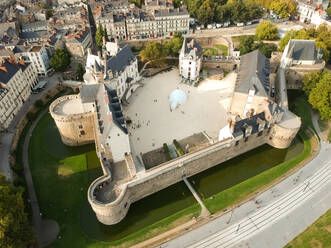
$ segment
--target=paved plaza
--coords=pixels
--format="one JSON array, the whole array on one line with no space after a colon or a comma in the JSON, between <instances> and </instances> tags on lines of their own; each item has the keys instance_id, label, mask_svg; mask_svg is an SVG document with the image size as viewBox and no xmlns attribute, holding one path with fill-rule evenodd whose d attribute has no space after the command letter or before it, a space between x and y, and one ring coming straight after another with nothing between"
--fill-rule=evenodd
<instances>
[{"instance_id":1,"label":"paved plaza","mask_svg":"<svg viewBox=\"0 0 331 248\"><path fill-rule=\"evenodd\" d=\"M181 79L178 70L175 69L171 71L159 74L151 78L146 78L141 82L145 85L138 89L129 99L129 106L124 107L124 115L128 118L132 120L132 124L128 125L129 135L133 151L136 155L150 151L160 147L165 143L171 144L174 139L180 140L194 134L204 132L210 137L216 141L218 136L219 130L227 124L228 112L232 97L236 75L235 73L230 73L222 80L205 80L196 87L191 86L181 83ZM171 92L176 89L181 89L187 94L187 101L182 105L178 106L175 110L171 111L170 107L169 96Z\"/></svg>"}]
</instances>

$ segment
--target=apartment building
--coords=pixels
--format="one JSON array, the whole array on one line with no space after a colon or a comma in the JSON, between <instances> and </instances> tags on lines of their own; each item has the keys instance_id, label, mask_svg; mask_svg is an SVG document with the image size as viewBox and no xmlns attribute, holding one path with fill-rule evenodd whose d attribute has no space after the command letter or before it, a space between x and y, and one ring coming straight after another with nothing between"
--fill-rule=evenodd
<instances>
[{"instance_id":1,"label":"apartment building","mask_svg":"<svg viewBox=\"0 0 331 248\"><path fill-rule=\"evenodd\" d=\"M31 88L35 86L38 83L37 74L34 68L31 63L26 62L22 61L18 61L12 58L2 58L0 62L0 131L6 130L9 126L12 120L19 111L25 101L27 100L31 93Z\"/></svg>"}]
</instances>

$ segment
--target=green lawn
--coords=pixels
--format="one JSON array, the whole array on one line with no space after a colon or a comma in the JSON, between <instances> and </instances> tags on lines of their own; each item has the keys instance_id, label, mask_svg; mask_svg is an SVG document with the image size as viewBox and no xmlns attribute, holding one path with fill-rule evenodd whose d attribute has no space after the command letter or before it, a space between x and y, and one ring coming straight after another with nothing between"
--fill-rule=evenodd
<instances>
[{"instance_id":1,"label":"green lawn","mask_svg":"<svg viewBox=\"0 0 331 248\"><path fill-rule=\"evenodd\" d=\"M315 247L324 248L330 248L331 246L331 209L330 209L303 232L284 247L287 248L311 248Z\"/></svg>"},{"instance_id":2,"label":"green lawn","mask_svg":"<svg viewBox=\"0 0 331 248\"><path fill-rule=\"evenodd\" d=\"M203 48L203 55L208 56L217 56L218 54L218 50L215 48Z\"/></svg>"},{"instance_id":3,"label":"green lawn","mask_svg":"<svg viewBox=\"0 0 331 248\"><path fill-rule=\"evenodd\" d=\"M174 185L133 204L126 218L118 224L113 226L105 226L98 222L87 201L86 193L90 183L102 173L99 161L96 155L94 145L90 145L78 147L68 147L63 144L55 125L50 115L46 113L41 119L33 132L29 147L29 161L35 187L43 217L56 220L60 226L60 238L53 242L49 247L107 247L115 245L126 247L149 238L172 228L177 225L191 220L193 216L198 216L201 210L194 198L183 182Z\"/></svg>"},{"instance_id":4,"label":"green lawn","mask_svg":"<svg viewBox=\"0 0 331 248\"><path fill-rule=\"evenodd\" d=\"M288 90L289 108L289 109L301 118L303 124L315 130L312 121L311 110L312 110L311 106L308 101L307 97L302 91L296 90Z\"/></svg>"},{"instance_id":5,"label":"green lawn","mask_svg":"<svg viewBox=\"0 0 331 248\"><path fill-rule=\"evenodd\" d=\"M261 188L271 183L281 176L289 171L310 155L311 151L311 145L310 140L304 132L300 130L300 136L304 142L304 150L300 154L289 160L282 163L247 180L232 187L214 195L213 198L208 198L204 200L205 205L211 213L214 213L222 210L244 199L249 195Z\"/></svg>"},{"instance_id":6,"label":"green lawn","mask_svg":"<svg viewBox=\"0 0 331 248\"><path fill-rule=\"evenodd\" d=\"M225 56L229 55L228 54L228 47L224 45L219 44L214 46L216 46L216 47L222 51L222 55Z\"/></svg>"}]
</instances>

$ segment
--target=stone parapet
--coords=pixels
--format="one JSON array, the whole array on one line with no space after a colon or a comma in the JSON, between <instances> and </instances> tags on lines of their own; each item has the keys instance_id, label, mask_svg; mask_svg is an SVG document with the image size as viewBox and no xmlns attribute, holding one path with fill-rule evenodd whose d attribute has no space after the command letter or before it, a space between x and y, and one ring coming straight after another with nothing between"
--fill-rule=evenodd
<instances>
[{"instance_id":1,"label":"stone parapet","mask_svg":"<svg viewBox=\"0 0 331 248\"><path fill-rule=\"evenodd\" d=\"M60 133L63 143L70 146L77 146L92 143L94 143L94 123L93 119L94 113L90 111L91 112L83 112L75 114L59 114L54 112L54 108L58 105L65 101L75 100L79 99L79 95L66 95L68 96L63 96L53 101L49 108L50 113L53 118Z\"/></svg>"},{"instance_id":2,"label":"stone parapet","mask_svg":"<svg viewBox=\"0 0 331 248\"><path fill-rule=\"evenodd\" d=\"M249 137L246 141L242 140L236 142L233 140L228 140L216 143L198 151L184 155L178 158L159 165L147 171L142 175L126 183L118 185L114 182L111 182L111 175L108 169L107 174L95 180L91 185L88 192L88 200L96 214L98 220L104 224L109 225L115 224L119 222L125 217L129 207L132 203L161 190L182 180L183 177L189 177L248 151L268 142L269 134L268 129L265 129L262 134L256 134ZM110 186L108 190L112 192L111 200L103 202L96 199L96 191L106 186ZM111 185L116 185L112 189Z\"/></svg>"}]
</instances>

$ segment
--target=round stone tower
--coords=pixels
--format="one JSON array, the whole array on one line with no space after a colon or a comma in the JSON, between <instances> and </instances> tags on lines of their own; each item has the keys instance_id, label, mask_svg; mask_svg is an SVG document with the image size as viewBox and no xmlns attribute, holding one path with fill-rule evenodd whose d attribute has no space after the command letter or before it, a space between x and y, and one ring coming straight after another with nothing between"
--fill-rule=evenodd
<instances>
[{"instance_id":1,"label":"round stone tower","mask_svg":"<svg viewBox=\"0 0 331 248\"><path fill-rule=\"evenodd\" d=\"M57 99L50 105L49 110L53 118L60 133L63 143L70 146L77 146L95 142L94 141L94 126L93 128L94 119L93 121L94 111L84 111L83 105L79 95L66 95L68 96L63 96Z\"/></svg>"}]
</instances>

